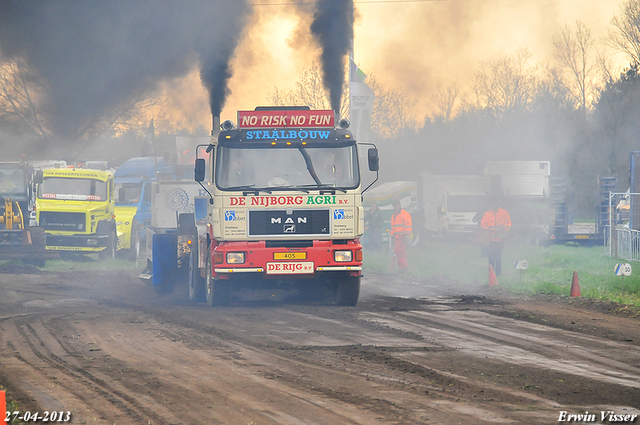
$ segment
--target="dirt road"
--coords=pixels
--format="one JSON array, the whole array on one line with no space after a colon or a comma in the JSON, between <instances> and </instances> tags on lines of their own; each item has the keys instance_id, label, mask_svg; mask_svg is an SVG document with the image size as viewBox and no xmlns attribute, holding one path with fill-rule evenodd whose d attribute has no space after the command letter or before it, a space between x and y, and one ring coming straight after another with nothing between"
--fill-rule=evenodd
<instances>
[{"instance_id":1,"label":"dirt road","mask_svg":"<svg viewBox=\"0 0 640 425\"><path fill-rule=\"evenodd\" d=\"M549 297L521 298L487 287L461 287L437 279L421 282L372 276L364 279L360 304L353 308L279 300L280 294L248 294L244 301L236 300L230 307L218 308L190 304L182 292L159 296L137 279L137 271L87 272L42 272L25 266L3 267L0 272L0 380L24 411L71 411L73 424L293 424L473 424L506 423L541 424L557 423L562 411L575 415L611 411L617 414L640 414L640 317L637 310L587 300Z\"/></svg>"}]
</instances>

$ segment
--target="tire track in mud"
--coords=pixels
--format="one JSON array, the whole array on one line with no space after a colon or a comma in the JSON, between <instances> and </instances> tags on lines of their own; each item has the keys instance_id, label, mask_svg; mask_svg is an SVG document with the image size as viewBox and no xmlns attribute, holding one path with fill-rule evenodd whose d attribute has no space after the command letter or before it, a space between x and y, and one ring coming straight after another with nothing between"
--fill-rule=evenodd
<instances>
[{"instance_id":1,"label":"tire track in mud","mask_svg":"<svg viewBox=\"0 0 640 425\"><path fill-rule=\"evenodd\" d=\"M390 314L373 312L364 314L363 318L381 326L418 334L439 345L455 349L457 359L468 358L467 363L482 364L484 368L492 364L504 364L503 380L520 381L528 376L529 380L544 382L547 388L551 382L563 382L564 393L546 390L545 396L570 404L595 403L625 404L631 407L640 408L640 401L637 397L637 391L640 386L640 369L634 365L640 364L640 355L635 346L540 325L474 312L468 316L464 312L452 310L447 312L401 311ZM419 353L401 355L405 360L418 365L434 364L432 360ZM521 382L522 387L530 387L535 391L542 391L539 386ZM570 396L582 393L582 398Z\"/></svg>"},{"instance_id":2,"label":"tire track in mud","mask_svg":"<svg viewBox=\"0 0 640 425\"><path fill-rule=\"evenodd\" d=\"M618 352L623 351L625 356L632 356L635 347L621 343L603 340L599 338L579 336L571 332L553 329L551 338L543 325L523 327L517 321L507 320L496 320L485 313L475 314L471 317L461 318L458 311L458 317L437 315L433 313L422 311L396 313L404 319L373 315L395 327L417 327L424 332L429 332L431 337L444 346L455 347L466 352L478 351L507 363L525 364L590 378L596 380L634 388L640 388L640 368L622 362L616 359ZM578 338L600 347L595 348L572 341ZM460 331L467 335L466 339L459 338ZM607 347L606 357L601 347ZM640 354L635 357L636 362L640 362ZM487 322L492 322L498 326L492 327ZM565 340L554 339L561 335ZM443 329L449 329L454 331L449 333Z\"/></svg>"},{"instance_id":3,"label":"tire track in mud","mask_svg":"<svg viewBox=\"0 0 640 425\"><path fill-rule=\"evenodd\" d=\"M280 394L282 398L296 399L303 404L322 411L321 415L325 421L320 423L336 423L355 424L363 422L353 420L354 411L363 409L359 416L367 416L365 406L379 406L368 413L380 416L391 417L402 416L380 407L380 400L354 397L336 396L335 390L324 389L310 381L311 391L303 385L275 385L267 373L257 373L253 370L239 372L239 374L271 392ZM250 341L237 342L230 338L219 339L221 334L229 337L233 334L207 327L204 338L210 341L202 341L202 325L191 322L168 320L166 312L158 311L153 315L147 310L145 316L155 316L167 326L154 327L152 331L165 339L186 344L190 338L184 333L198 326L198 331L192 336L199 340L198 345L202 348L213 346L217 347L216 352L222 354L217 358L230 360L237 364L245 358L237 353L241 352L251 357L260 356L265 361L260 364L260 369L272 370L278 360L291 363L297 360L275 355L272 351L252 347ZM262 414L278 423L299 423L300 421L287 414L276 406L266 405L256 401L256 405ZM129 314L139 314L140 309L131 307L127 310ZM328 368L321 368L323 373L336 373ZM380 423L371 417L367 423ZM236 398L233 393L227 396L231 401ZM66 350L69 354L74 355L72 350ZM326 422L326 417L332 417L330 421ZM175 332L175 326L182 328ZM250 369L255 369L255 365L250 365ZM328 401L333 400L339 402L338 404ZM348 379L349 375L344 374L343 377ZM104 316L105 312L100 312L100 316ZM341 402L349 407L341 406ZM403 410L396 407L394 410ZM186 367L195 365L191 364Z\"/></svg>"},{"instance_id":4,"label":"tire track in mud","mask_svg":"<svg viewBox=\"0 0 640 425\"><path fill-rule=\"evenodd\" d=\"M405 405L410 398L410 403L430 413L431 417L439 417L442 423L451 423L449 416L453 413L465 415L472 421L477 423L510 421L507 417L493 412L487 407L474 406L462 413L458 402L463 392L444 391L443 387L453 383L459 388L465 388L464 397L471 403L477 386L466 381L459 386L455 378L439 371L430 370L428 377L438 376L437 381L447 383L438 388L425 383L405 385L397 380L374 378L376 371L371 371L369 366L376 365L381 367L380 375L400 372L404 375L406 371L404 367L394 367L401 363L406 366L409 362L373 362L361 365L355 371L353 365L348 370L322 365L322 361L311 354L319 352L329 355L332 363L346 351L357 347L348 342L348 337L340 335L345 344L340 346L299 346L282 340L259 340L249 335L241 335L225 327L185 317L179 312L131 304L124 302L104 301L112 307L139 311L169 325L181 328L181 332L174 332L164 329L160 332L169 339L188 343L192 338L197 346L211 344L202 341L202 334L208 335L216 341L222 341L245 358L262 357L261 369L267 368L268 372L263 372L261 377L280 382L283 386L265 385L270 389L289 397L294 397L318 407L317 397L344 403L380 416L387 417L393 423L414 423L414 414ZM331 323L348 328L357 334L367 322L354 319L351 323L296 311L300 306L287 306L283 308L270 308L268 313L287 314L291 317L283 321L292 324L302 318L316 322ZM299 373L301 369L315 371L314 376L331 376L339 381L346 382L340 389L335 386L324 385ZM360 389L373 382L383 393L392 394L400 393L404 396L382 396L364 392ZM379 358L388 358L393 349L405 350L409 348L389 346L371 347L372 351L383 351ZM507 395L511 390L506 388L489 390L485 385L484 391L497 397ZM535 398L521 392L515 397L509 397L511 401L523 403ZM435 404L424 397L429 390L438 392L439 401ZM421 337L405 332L401 337L406 341L419 341ZM440 351L451 349L439 347L423 348L413 347L413 350ZM391 329L384 332L397 341L398 331ZM233 310L225 309L223 316L235 317ZM195 331L191 337L185 335L185 328ZM340 419L346 423L351 423L347 416ZM200 310L206 315L215 310ZM246 323L238 323L241 329Z\"/></svg>"},{"instance_id":5,"label":"tire track in mud","mask_svg":"<svg viewBox=\"0 0 640 425\"><path fill-rule=\"evenodd\" d=\"M57 320L64 316L58 317L48 317L38 322L47 330L47 335L43 338L27 318L19 318L14 320L14 325L33 355L57 371L70 378L73 382L67 383L57 380L58 384L65 388L84 403L94 409L104 417L109 418L114 416L114 411L107 411L102 407L96 407L97 403L90 398L96 395L101 397L116 409L122 415L136 423L167 423L167 420L138 402L136 397L128 394L116 388L103 379L96 376L84 368L72 364L56 354L45 339L51 338L72 358L81 357L79 354L72 352L61 338L55 337L56 333L52 331L46 322ZM15 351L17 358L46 375L47 373L43 368L30 361L20 354L14 345L9 341L8 346Z\"/></svg>"},{"instance_id":6,"label":"tire track in mud","mask_svg":"<svg viewBox=\"0 0 640 425\"><path fill-rule=\"evenodd\" d=\"M363 328L370 328L387 335L389 344L384 346L352 344L348 336L340 335L340 330L330 336L344 340L345 344L336 346L318 345L296 346L293 342L281 340L257 340L252 337L231 332L226 326L207 325L177 316L181 315L153 308L145 310L160 320L208 334L215 338L223 338L227 344L237 345L238 351L251 352L270 357L269 379L277 380L291 387L366 409L381 415L392 417L400 423L412 423L411 410L406 407L408 403L430 412L432 416L442 416L442 423L449 423L445 416L453 414L467 416L473 423L510 421L513 415L492 412L487 403L494 399L501 399L509 406L526 405L536 402L544 410L557 404L551 400L508 387L485 384L430 367L421 366L402 358L403 352L443 353L456 351L448 347L435 345L416 333L391 328L383 329L357 316L362 313L342 315L339 319L333 318L327 310L322 309L315 311L317 315L302 312L298 306L270 309L291 318L282 318L282 326L292 325L300 320L328 323L347 328L356 334L361 333ZM290 370L301 368L317 370L316 376L328 375L341 376L345 382L351 381L350 388L337 389L324 386ZM402 393L403 397L376 396L363 394L359 386L367 386L367 380L369 385L374 381L384 394ZM467 410L461 408L460 398L471 404ZM400 339L407 343L413 347L394 346ZM171 333L169 338L180 339L185 334ZM437 403L425 398L425 393L438 398ZM233 311L225 310L224 316L235 317ZM290 365L278 365L273 359L282 360ZM333 364L340 363L338 367L321 365L328 361ZM482 400L475 399L476 394L483 394ZM422 340L422 348L415 344ZM355 356L360 362L352 362ZM361 379L362 385L354 385Z\"/></svg>"},{"instance_id":7,"label":"tire track in mud","mask_svg":"<svg viewBox=\"0 0 640 425\"><path fill-rule=\"evenodd\" d=\"M332 413L346 423L366 423L353 414L372 415L380 420L367 423L423 423L414 419L420 410L432 423L451 423L465 420L470 423L506 422L549 423L549 413L559 408L548 394L532 394L511 383L486 383L446 367L448 359L460 366L466 358L478 355L488 344L505 345L542 358L552 358L557 349L549 344L541 348L540 342L553 333L528 330L531 324L521 322L520 338L506 319L494 327L472 326L473 318L463 318L464 312L445 313L416 300L407 310L402 302L390 301L391 310L364 303L353 309L288 305L257 309L236 307L217 309L189 307L184 300L134 298L130 299L106 295L107 287L91 299L103 306L84 315L61 315L64 306L55 304L55 309L39 318L21 317L21 329L30 339L29 351L37 351L50 362L28 356L36 367L41 361L48 366L39 366L44 376L50 367L70 376L72 383L64 386L89 406L95 386L101 391L96 398L112 397L124 416L129 408L140 416L125 423L146 423L148 406L155 402L133 396L146 379L140 371L152 375L156 372L148 367L156 358L166 362L175 361L174 348L185 354L198 350L217 357L216 368L226 360L239 363L224 372L219 383L217 372L207 371L206 390L223 389L217 400L227 397L240 406L248 400L257 401L255 410L276 423L302 423L303 413L291 411L288 406L301 406L327 419ZM116 317L121 314L155 319L148 333L157 339L141 342L142 356L160 346L159 340L169 339L182 345L165 344L154 359L145 359L144 364L129 362L127 357L119 357L120 365L106 357L101 365L82 360L87 355L80 342L63 339L68 329L75 330L74 321L105 320L121 323ZM200 384L192 376L208 364L185 361L185 375L170 389L162 376L153 375L163 385L157 394L168 398L173 390ZM617 361L616 371L636 375L632 367L621 358L606 356L590 346L589 357L580 357L581 361L606 366L609 360ZM558 346L564 342L579 350L593 340L567 331L565 339L556 334ZM517 404L539 406L547 421L536 415L526 418L512 409ZM119 382L116 373L107 372L105 365L119 367L120 372L138 372L133 381ZM242 398L241 388L253 381L252 396ZM207 392L189 401L195 404L215 397ZM108 334L98 331L94 336L105 337L103 348L109 346ZM508 367L510 360L499 357L491 361ZM457 338L467 341L464 349L453 343ZM593 380L599 388L621 388L613 384L607 387ZM526 335L535 336L537 342L527 341ZM160 414L155 422L168 423ZM242 385L232 380L236 372ZM87 329L94 324L88 322L81 324ZM129 353L135 353L137 347L128 347ZM286 405L282 399L295 400ZM531 371L539 366L533 365L526 370ZM115 341L122 346L127 341ZM374 321L369 315L378 315Z\"/></svg>"}]
</instances>

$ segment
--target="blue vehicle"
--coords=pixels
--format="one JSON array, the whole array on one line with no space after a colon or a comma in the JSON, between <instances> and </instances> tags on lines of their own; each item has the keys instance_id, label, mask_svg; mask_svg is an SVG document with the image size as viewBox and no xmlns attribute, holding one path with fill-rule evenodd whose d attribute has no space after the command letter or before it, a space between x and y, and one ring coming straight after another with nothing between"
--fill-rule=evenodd
<instances>
[{"instance_id":1,"label":"blue vehicle","mask_svg":"<svg viewBox=\"0 0 640 425\"><path fill-rule=\"evenodd\" d=\"M118 250L126 254L131 261L137 261L140 257L141 247L145 247L145 228L149 226L151 222L151 183L156 181L157 175L167 168L165 159L161 157L136 157L128 160L117 169L114 176L116 195L116 205L115 212L117 224L118 240Z\"/></svg>"}]
</instances>

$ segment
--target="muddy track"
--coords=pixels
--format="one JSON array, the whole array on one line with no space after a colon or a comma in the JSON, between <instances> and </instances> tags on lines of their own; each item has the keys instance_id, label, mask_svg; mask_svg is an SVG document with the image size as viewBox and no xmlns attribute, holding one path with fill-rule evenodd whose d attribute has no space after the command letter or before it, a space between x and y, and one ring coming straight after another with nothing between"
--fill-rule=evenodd
<instances>
[{"instance_id":1,"label":"muddy track","mask_svg":"<svg viewBox=\"0 0 640 425\"><path fill-rule=\"evenodd\" d=\"M74 357L82 357L79 353L73 352L65 341L55 329L51 329L53 323L65 321L65 317L48 317L44 320L29 318L20 318L13 321L20 338L21 347L16 347L10 340L7 345L16 352L16 358L43 374L49 374L57 383L76 397L83 403L89 406L105 417L111 417L115 411L119 413L120 418L128 418L137 423L154 422L161 423L165 420L156 413L139 402L136 395L131 395L93 373L87 368L82 367L82 362L74 361ZM25 343L29 350L25 352Z\"/></svg>"},{"instance_id":2,"label":"muddy track","mask_svg":"<svg viewBox=\"0 0 640 425\"><path fill-rule=\"evenodd\" d=\"M425 299L388 297L376 290L388 282L365 280L362 301L354 308L304 304L296 301L235 301L231 307L213 309L188 303L183 290L160 296L138 282L134 272L98 272L91 279L62 272L53 274L0 275L0 367L16 391L33 399L41 410L73 410L73 423L122 424L402 424L513 423L544 424L557 421L559 410L574 412L612 409L619 413L639 411L640 361L637 320L581 310L585 317L565 316L552 303L505 298L500 293L456 296L435 292ZM426 286L418 288L412 283L410 290L429 294ZM597 333L591 323L597 319Z\"/></svg>"}]
</instances>

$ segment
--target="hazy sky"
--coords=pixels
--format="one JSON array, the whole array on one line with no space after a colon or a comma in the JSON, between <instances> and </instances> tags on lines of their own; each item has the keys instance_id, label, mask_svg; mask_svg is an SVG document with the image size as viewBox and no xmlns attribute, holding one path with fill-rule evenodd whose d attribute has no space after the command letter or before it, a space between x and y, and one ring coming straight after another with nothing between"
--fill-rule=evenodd
<instances>
[{"instance_id":1,"label":"hazy sky","mask_svg":"<svg viewBox=\"0 0 640 425\"><path fill-rule=\"evenodd\" d=\"M420 117L429 112L429 98L436 89L456 82L463 90L467 90L480 61L490 61L512 53L520 47L528 48L532 55L532 63L551 61L552 52L551 37L567 24L574 25L577 20L583 21L597 39L607 36L612 16L620 13L620 0L492 0L396 1L356 0L355 59L365 73L374 75L383 86L398 90L416 99L416 111ZM267 104L267 96L275 87L285 89L293 86L301 70L311 66L320 55L309 32L311 16L290 3L300 0L253 0L259 2L278 4L255 6L233 61L233 76L230 82L231 93L222 112L222 119L235 118L237 109L251 109L255 106ZM205 91L200 89L199 78L195 72L180 82L180 95L175 99L192 119L209 128L211 120ZM184 89L194 87L193 91Z\"/></svg>"}]
</instances>

